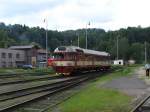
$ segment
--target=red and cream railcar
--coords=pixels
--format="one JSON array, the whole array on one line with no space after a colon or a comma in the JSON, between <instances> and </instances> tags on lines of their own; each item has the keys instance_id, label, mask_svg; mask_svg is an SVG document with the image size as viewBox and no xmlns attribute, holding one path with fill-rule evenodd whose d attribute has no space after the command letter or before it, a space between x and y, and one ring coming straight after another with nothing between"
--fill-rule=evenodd
<instances>
[{"instance_id":1,"label":"red and cream railcar","mask_svg":"<svg viewBox=\"0 0 150 112\"><path fill-rule=\"evenodd\" d=\"M93 50L84 49L79 47L71 46L60 46L54 50L53 57L48 60L48 65L52 66L55 70L58 73L66 75L70 75L71 73L79 71L84 71L108 69L110 68L110 54L106 52L95 51Z\"/></svg>"}]
</instances>

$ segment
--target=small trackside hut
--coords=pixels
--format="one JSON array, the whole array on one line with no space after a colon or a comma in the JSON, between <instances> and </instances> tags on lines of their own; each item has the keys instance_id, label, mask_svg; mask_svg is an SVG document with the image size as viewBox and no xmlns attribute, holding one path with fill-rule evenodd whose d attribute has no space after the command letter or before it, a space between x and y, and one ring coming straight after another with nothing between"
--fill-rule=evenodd
<instances>
[{"instance_id":1,"label":"small trackside hut","mask_svg":"<svg viewBox=\"0 0 150 112\"><path fill-rule=\"evenodd\" d=\"M53 67L57 73L63 74L65 75L69 75L74 72L84 71L99 70L106 70L110 68L111 61L110 60L110 54L106 52L102 52L93 50L85 49L79 47L73 46L61 46L57 48L54 51L52 58L51 57L48 61L48 65Z\"/></svg>"}]
</instances>

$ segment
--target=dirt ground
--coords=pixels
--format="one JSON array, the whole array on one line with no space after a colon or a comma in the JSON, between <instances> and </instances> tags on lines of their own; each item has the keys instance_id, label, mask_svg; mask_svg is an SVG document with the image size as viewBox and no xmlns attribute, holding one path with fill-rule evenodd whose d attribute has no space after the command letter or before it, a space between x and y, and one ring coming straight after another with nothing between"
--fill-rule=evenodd
<instances>
[{"instance_id":1,"label":"dirt ground","mask_svg":"<svg viewBox=\"0 0 150 112\"><path fill-rule=\"evenodd\" d=\"M105 88L109 88L116 89L128 95L132 96L136 99L138 99L142 96L144 95L144 96L150 92L150 77L146 77L145 75L145 71L144 67L140 67L134 71L133 74L133 75L125 77L121 77L116 79L114 79L111 81L103 85Z\"/></svg>"}]
</instances>

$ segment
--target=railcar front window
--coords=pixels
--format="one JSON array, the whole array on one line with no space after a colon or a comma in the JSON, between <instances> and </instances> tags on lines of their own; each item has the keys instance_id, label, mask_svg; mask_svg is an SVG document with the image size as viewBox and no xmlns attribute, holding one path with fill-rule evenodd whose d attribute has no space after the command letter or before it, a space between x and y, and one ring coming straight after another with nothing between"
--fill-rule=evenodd
<instances>
[{"instance_id":1,"label":"railcar front window","mask_svg":"<svg viewBox=\"0 0 150 112\"><path fill-rule=\"evenodd\" d=\"M64 57L64 55L62 54L53 54L53 58L56 59L63 59Z\"/></svg>"}]
</instances>

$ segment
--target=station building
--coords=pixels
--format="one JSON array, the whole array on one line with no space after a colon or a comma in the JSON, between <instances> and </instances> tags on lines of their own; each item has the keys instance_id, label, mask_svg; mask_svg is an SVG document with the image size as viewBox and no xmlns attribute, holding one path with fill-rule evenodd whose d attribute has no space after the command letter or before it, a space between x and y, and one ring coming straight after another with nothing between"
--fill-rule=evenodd
<instances>
[{"instance_id":1,"label":"station building","mask_svg":"<svg viewBox=\"0 0 150 112\"><path fill-rule=\"evenodd\" d=\"M21 50L14 50L8 49L0 48L0 66L1 68L10 67L15 67L19 65L21 65L25 63L25 52Z\"/></svg>"},{"instance_id":2,"label":"station building","mask_svg":"<svg viewBox=\"0 0 150 112\"><path fill-rule=\"evenodd\" d=\"M1 69L3 67L17 67L21 66L25 64L31 65L37 67L45 67L46 65L46 50L42 49L35 45L28 45L24 46L12 46L7 49L3 48L0 48L0 65Z\"/></svg>"}]
</instances>

